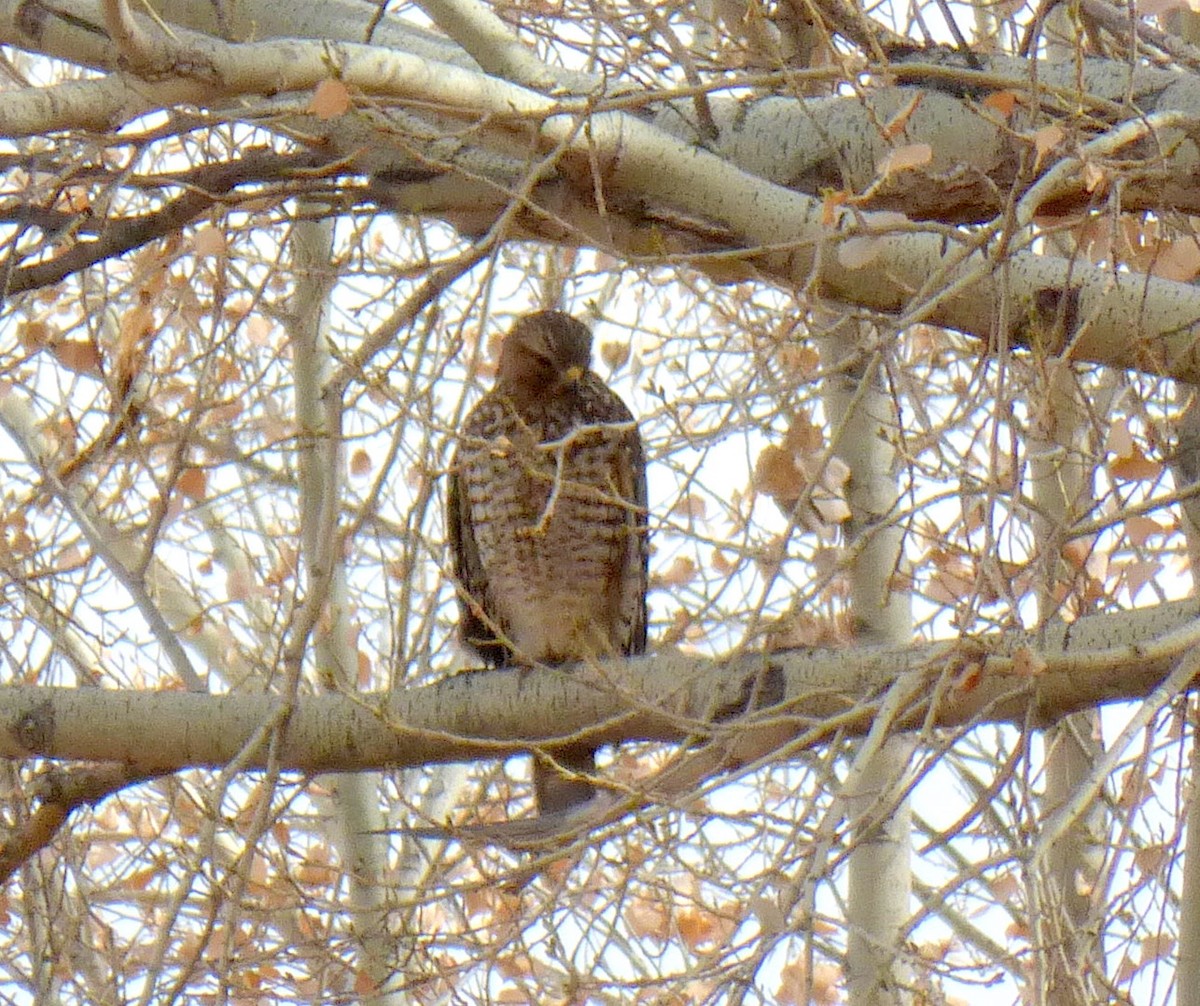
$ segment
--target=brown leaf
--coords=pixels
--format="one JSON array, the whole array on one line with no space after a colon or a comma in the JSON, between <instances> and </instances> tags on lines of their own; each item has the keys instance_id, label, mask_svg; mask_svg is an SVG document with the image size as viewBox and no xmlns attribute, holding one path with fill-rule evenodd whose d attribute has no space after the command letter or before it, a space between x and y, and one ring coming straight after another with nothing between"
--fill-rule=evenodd
<instances>
[{"instance_id":1,"label":"brown leaf","mask_svg":"<svg viewBox=\"0 0 1200 1006\"><path fill-rule=\"evenodd\" d=\"M652 579L654 585L664 587L681 587L687 584L695 577L697 568L695 563L691 558L684 556L678 556L666 571L656 574Z\"/></svg>"},{"instance_id":2,"label":"brown leaf","mask_svg":"<svg viewBox=\"0 0 1200 1006\"><path fill-rule=\"evenodd\" d=\"M52 348L53 355L63 367L76 373L101 376L101 356L96 346L91 341L65 339L56 343Z\"/></svg>"},{"instance_id":3,"label":"brown leaf","mask_svg":"<svg viewBox=\"0 0 1200 1006\"><path fill-rule=\"evenodd\" d=\"M805 481L790 452L777 445L767 445L760 454L756 462L753 479L755 489L771 497L786 511L790 511L798 500L805 487Z\"/></svg>"},{"instance_id":4,"label":"brown leaf","mask_svg":"<svg viewBox=\"0 0 1200 1006\"><path fill-rule=\"evenodd\" d=\"M972 595L975 589L975 571L966 561L955 558L947 558L940 562L936 562L937 569L931 578L927 593L930 598L944 604L953 605Z\"/></svg>"},{"instance_id":5,"label":"brown leaf","mask_svg":"<svg viewBox=\"0 0 1200 1006\"><path fill-rule=\"evenodd\" d=\"M179 475L176 481L176 488L179 493L195 500L202 500L206 497L207 481L207 472L203 469L191 467L183 470Z\"/></svg>"},{"instance_id":6,"label":"brown leaf","mask_svg":"<svg viewBox=\"0 0 1200 1006\"><path fill-rule=\"evenodd\" d=\"M273 330L273 325L269 318L256 314L248 319L245 326L248 341L254 346L266 347L270 345L270 336Z\"/></svg>"},{"instance_id":7,"label":"brown leaf","mask_svg":"<svg viewBox=\"0 0 1200 1006\"><path fill-rule=\"evenodd\" d=\"M789 450L797 454L814 453L824 450L825 445L824 430L805 413L799 413L792 418L784 439L784 446Z\"/></svg>"},{"instance_id":8,"label":"brown leaf","mask_svg":"<svg viewBox=\"0 0 1200 1006\"><path fill-rule=\"evenodd\" d=\"M146 337L152 329L154 320L153 309L148 303L140 302L122 314L119 325L120 339L125 352L129 352L128 347Z\"/></svg>"},{"instance_id":9,"label":"brown leaf","mask_svg":"<svg viewBox=\"0 0 1200 1006\"><path fill-rule=\"evenodd\" d=\"M837 209L847 203L851 194L844 190L839 190L825 193L822 203L822 227L832 227L838 218Z\"/></svg>"},{"instance_id":10,"label":"brown leaf","mask_svg":"<svg viewBox=\"0 0 1200 1006\"><path fill-rule=\"evenodd\" d=\"M1083 570L1093 552L1094 540L1089 539L1075 539L1064 544L1061 550L1061 555L1074 570Z\"/></svg>"},{"instance_id":11,"label":"brown leaf","mask_svg":"<svg viewBox=\"0 0 1200 1006\"><path fill-rule=\"evenodd\" d=\"M1102 188L1107 188L1109 177L1108 172L1100 165L1092 161L1087 161L1083 167L1083 177L1085 188L1089 193L1093 193Z\"/></svg>"},{"instance_id":12,"label":"brown leaf","mask_svg":"<svg viewBox=\"0 0 1200 1006\"><path fill-rule=\"evenodd\" d=\"M1038 167L1046 155L1061 143L1065 138L1066 134L1062 127L1057 125L1049 125L1034 132L1031 137L1037 153Z\"/></svg>"},{"instance_id":13,"label":"brown leaf","mask_svg":"<svg viewBox=\"0 0 1200 1006\"><path fill-rule=\"evenodd\" d=\"M1131 456L1135 449L1135 444L1126 419L1122 418L1111 423L1106 437L1105 450L1120 457Z\"/></svg>"},{"instance_id":14,"label":"brown leaf","mask_svg":"<svg viewBox=\"0 0 1200 1006\"><path fill-rule=\"evenodd\" d=\"M814 376L819 368L820 360L819 352L813 346L806 344L799 345L793 344L783 346L779 351L778 358L781 365L792 374L804 379L808 379Z\"/></svg>"},{"instance_id":15,"label":"brown leaf","mask_svg":"<svg viewBox=\"0 0 1200 1006\"><path fill-rule=\"evenodd\" d=\"M932 162L932 145L922 142L898 147L890 151L878 166L876 171L881 175L886 176L896 173L926 166Z\"/></svg>"},{"instance_id":16,"label":"brown leaf","mask_svg":"<svg viewBox=\"0 0 1200 1006\"><path fill-rule=\"evenodd\" d=\"M628 342L604 342L600 348L600 357L611 372L616 372L628 362L631 350Z\"/></svg>"},{"instance_id":17,"label":"brown leaf","mask_svg":"<svg viewBox=\"0 0 1200 1006\"><path fill-rule=\"evenodd\" d=\"M1017 99L1016 92L1009 90L995 91L985 97L982 103L984 107L996 111L1005 118L1010 118L1016 105Z\"/></svg>"},{"instance_id":18,"label":"brown leaf","mask_svg":"<svg viewBox=\"0 0 1200 1006\"><path fill-rule=\"evenodd\" d=\"M707 504L705 498L693 493L689 493L680 498L671 509L671 514L688 519L703 519L707 512Z\"/></svg>"},{"instance_id":19,"label":"brown leaf","mask_svg":"<svg viewBox=\"0 0 1200 1006\"><path fill-rule=\"evenodd\" d=\"M228 245L224 233L216 227L211 225L207 225L197 229L192 238L192 247L195 254L200 257L224 257L228 251Z\"/></svg>"},{"instance_id":20,"label":"brown leaf","mask_svg":"<svg viewBox=\"0 0 1200 1006\"><path fill-rule=\"evenodd\" d=\"M1144 545L1151 536L1167 533L1165 528L1152 518L1142 515L1134 515L1127 518L1124 523L1127 537L1132 544L1139 547Z\"/></svg>"},{"instance_id":21,"label":"brown leaf","mask_svg":"<svg viewBox=\"0 0 1200 1006\"><path fill-rule=\"evenodd\" d=\"M344 115L351 106L350 94L345 84L339 80L330 78L320 82L315 89L307 111L324 120L332 119Z\"/></svg>"},{"instance_id":22,"label":"brown leaf","mask_svg":"<svg viewBox=\"0 0 1200 1006\"><path fill-rule=\"evenodd\" d=\"M1134 454L1128 456L1120 457L1106 465L1111 478L1127 481L1147 481L1156 479L1163 473L1164 463L1147 459L1140 450L1135 448Z\"/></svg>"},{"instance_id":23,"label":"brown leaf","mask_svg":"<svg viewBox=\"0 0 1200 1006\"><path fill-rule=\"evenodd\" d=\"M706 946L722 945L730 934L732 924L732 920L723 918L712 911L694 908L678 912L676 920L676 928L684 942L694 951Z\"/></svg>"},{"instance_id":24,"label":"brown leaf","mask_svg":"<svg viewBox=\"0 0 1200 1006\"><path fill-rule=\"evenodd\" d=\"M804 959L800 958L783 966L780 970L780 982L775 991L775 1000L783 1006L806 1006L807 997L802 994L807 982L807 967Z\"/></svg>"},{"instance_id":25,"label":"brown leaf","mask_svg":"<svg viewBox=\"0 0 1200 1006\"><path fill-rule=\"evenodd\" d=\"M1171 955L1175 949L1176 941L1169 933L1157 933L1146 937L1140 943L1140 962L1143 966L1160 960Z\"/></svg>"},{"instance_id":26,"label":"brown leaf","mask_svg":"<svg viewBox=\"0 0 1200 1006\"><path fill-rule=\"evenodd\" d=\"M643 898L635 898L625 912L625 918L630 927L631 932L638 938L652 938L664 942L670 933L669 916L661 903Z\"/></svg>"},{"instance_id":27,"label":"brown leaf","mask_svg":"<svg viewBox=\"0 0 1200 1006\"><path fill-rule=\"evenodd\" d=\"M842 1000L838 987L839 982L842 976L840 968L830 962L818 962L813 969L812 994L812 1002L818 1006L833 1006Z\"/></svg>"},{"instance_id":28,"label":"brown leaf","mask_svg":"<svg viewBox=\"0 0 1200 1006\"><path fill-rule=\"evenodd\" d=\"M1190 282L1200 274L1200 243L1193 236L1163 243L1160 247L1157 255L1150 260L1149 269L1153 275L1178 282Z\"/></svg>"},{"instance_id":29,"label":"brown leaf","mask_svg":"<svg viewBox=\"0 0 1200 1006\"><path fill-rule=\"evenodd\" d=\"M1157 877L1165 864L1172 861L1169 847L1159 844L1154 844L1136 850L1133 854L1133 862L1142 875L1148 878Z\"/></svg>"},{"instance_id":30,"label":"brown leaf","mask_svg":"<svg viewBox=\"0 0 1200 1006\"><path fill-rule=\"evenodd\" d=\"M719 574L723 576L730 576L737 570L738 566L737 558L719 549L713 551L711 563L714 570Z\"/></svg>"},{"instance_id":31,"label":"brown leaf","mask_svg":"<svg viewBox=\"0 0 1200 1006\"><path fill-rule=\"evenodd\" d=\"M1162 567L1159 562L1151 560L1142 560L1131 563L1125 570L1124 575L1125 583L1130 599L1133 600L1143 587L1152 582L1161 571Z\"/></svg>"},{"instance_id":32,"label":"brown leaf","mask_svg":"<svg viewBox=\"0 0 1200 1006\"><path fill-rule=\"evenodd\" d=\"M18 341L26 350L35 351L44 348L51 340L55 332L49 324L40 320L33 320L21 323L18 327L17 334Z\"/></svg>"},{"instance_id":33,"label":"brown leaf","mask_svg":"<svg viewBox=\"0 0 1200 1006\"><path fill-rule=\"evenodd\" d=\"M351 457L349 466L350 474L355 477L363 477L370 474L373 466L370 455L365 449L361 448L355 450Z\"/></svg>"}]
</instances>

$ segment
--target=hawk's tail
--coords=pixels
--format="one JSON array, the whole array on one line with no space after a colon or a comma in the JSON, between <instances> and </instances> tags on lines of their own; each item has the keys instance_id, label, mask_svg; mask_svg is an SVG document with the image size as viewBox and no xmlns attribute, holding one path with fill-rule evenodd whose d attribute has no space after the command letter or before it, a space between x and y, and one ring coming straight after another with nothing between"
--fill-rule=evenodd
<instances>
[{"instance_id":1,"label":"hawk's tail","mask_svg":"<svg viewBox=\"0 0 1200 1006\"><path fill-rule=\"evenodd\" d=\"M590 780L595 772L595 748L588 746L572 746L555 751L552 760L547 756L535 756L533 767L533 782L539 815L567 810L590 801L596 791Z\"/></svg>"}]
</instances>

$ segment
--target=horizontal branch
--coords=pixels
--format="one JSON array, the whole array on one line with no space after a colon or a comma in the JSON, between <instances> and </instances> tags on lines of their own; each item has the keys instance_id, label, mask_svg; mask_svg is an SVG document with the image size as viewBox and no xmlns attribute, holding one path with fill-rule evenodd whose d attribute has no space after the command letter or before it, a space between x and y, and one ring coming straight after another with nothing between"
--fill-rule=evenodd
<instances>
[{"instance_id":1,"label":"horizontal branch","mask_svg":"<svg viewBox=\"0 0 1200 1006\"><path fill-rule=\"evenodd\" d=\"M426 165L443 168L450 185L401 185L392 206L449 221L466 212L477 227L499 218L514 198L528 208L520 224L547 239L599 245L620 254L663 261L664 234L650 220L676 220L682 258L706 267L687 228L725 234L725 248L741 250L745 268L773 281L900 317L900 323L929 322L973 334L988 345L1034 343L1048 353L1070 348L1071 359L1163 374L1200 382L1200 352L1194 332L1200 323L1200 291L1195 286L1027 252L1000 253L1006 240L1017 246L1024 235L954 236L883 215L830 206L627 113L628 95L603 112L603 96L549 96L463 67L377 46L292 39L233 44L181 28L172 38L148 22L142 63L156 67L152 81L116 72L105 78L8 92L0 112L0 133L16 137L60 129L113 128L147 111L187 104L227 109L236 98L307 92L336 75L363 103L328 123L331 143L338 128L348 128L355 152L412 149ZM1180 173L1188 175L1197 148L1173 119L1194 113L1196 88L1181 74L1172 87L1155 77L1156 115L1173 126L1143 138L1175 153ZM0 41L53 53L58 22L45 7L39 19L17 16L32 7L19 7L0 17ZM539 185L527 200L508 179L479 176L489 157L503 165L538 163ZM1081 175L1084 165L1069 151L1046 160L1064 181ZM120 59L105 35L89 32L98 58ZM449 145L447 127L430 129L429 114L456 125ZM460 204L464 175L472 180L469 208ZM729 276L731 263L723 259L711 263L715 274ZM1119 123L1108 142L1124 154ZM492 186L492 203L481 197L479 185ZM602 184L605 205L595 205ZM928 98L929 110L946 105Z\"/></svg>"},{"instance_id":2,"label":"horizontal branch","mask_svg":"<svg viewBox=\"0 0 1200 1006\"><path fill-rule=\"evenodd\" d=\"M1035 634L1013 632L966 640L906 647L755 653L720 661L668 652L566 672L554 669L464 672L431 685L378 694L302 697L296 703L277 753L279 768L309 773L429 764L509 755L581 733L598 743L698 740L766 725L812 747L833 736L865 733L888 689L903 678L909 691L914 674L924 680L919 699L892 721L895 728L962 727L981 722L1014 722L1045 726L1074 711L1111 701L1142 698L1165 677L1178 655L1197 644L1199 603L1189 600L1140 610L1091 616ZM221 695L84 688L0 688L0 757L121 762L136 773L151 774L190 767L223 765L244 754L243 747L281 711L282 699L272 695ZM244 764L261 768L263 756L254 754Z\"/></svg>"},{"instance_id":3,"label":"horizontal branch","mask_svg":"<svg viewBox=\"0 0 1200 1006\"><path fill-rule=\"evenodd\" d=\"M9 295L48 287L96 263L128 253L166 235L175 233L212 209L215 204L236 200L235 190L253 186L256 190L243 198L282 200L297 193L295 184L280 187L279 182L328 187L331 183L316 173L330 159L308 150L284 155L269 151L254 151L225 162L206 164L187 172L167 173L153 180L163 187L182 186L185 191L155 210L139 215L105 217L92 220L77 214L56 213L16 198L0 203L0 218L43 230L50 244L62 234L68 240L64 251L46 259L41 245L0 257L0 275L6 277L5 287ZM15 268L12 259L45 259ZM86 234L89 240L76 240Z\"/></svg>"}]
</instances>

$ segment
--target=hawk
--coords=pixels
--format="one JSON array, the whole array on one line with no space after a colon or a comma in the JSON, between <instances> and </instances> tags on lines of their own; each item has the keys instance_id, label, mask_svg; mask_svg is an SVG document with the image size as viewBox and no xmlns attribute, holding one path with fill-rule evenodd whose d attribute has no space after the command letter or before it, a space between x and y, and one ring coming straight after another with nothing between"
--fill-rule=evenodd
<instances>
[{"instance_id":1,"label":"hawk","mask_svg":"<svg viewBox=\"0 0 1200 1006\"><path fill-rule=\"evenodd\" d=\"M494 389L482 398L465 419L450 472L447 499L447 528L458 592L460 637L490 668L569 664L597 657L641 654L646 646L648 562L645 456L634 418L622 400L590 368L592 337L586 325L564 312L544 311L520 317L503 341ZM591 799L595 746L581 743L556 751L555 765L535 758L533 780L539 813L566 810Z\"/></svg>"}]
</instances>

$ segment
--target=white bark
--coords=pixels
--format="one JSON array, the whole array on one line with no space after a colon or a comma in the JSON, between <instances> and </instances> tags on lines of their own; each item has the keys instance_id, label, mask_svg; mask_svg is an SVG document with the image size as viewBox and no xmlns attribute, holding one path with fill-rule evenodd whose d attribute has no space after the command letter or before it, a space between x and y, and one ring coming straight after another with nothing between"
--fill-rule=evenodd
<instances>
[{"instance_id":1,"label":"white bark","mask_svg":"<svg viewBox=\"0 0 1200 1006\"><path fill-rule=\"evenodd\" d=\"M297 426L301 436L298 452L305 591L301 611L314 607L308 619L298 618L291 632L304 634L289 645L311 653L323 671L323 686L353 692L357 676L357 654L351 643L354 636L339 525L340 503L344 490L340 398L328 392L332 365L327 344L329 300L337 278L333 271L333 227L330 221L301 219L292 233L292 262L296 278L289 329L296 350L292 358L295 374ZM387 871L387 841L379 794L381 778L376 772L329 774L318 779L317 792L329 794L319 801L330 815L348 887L361 970L371 978L374 988L382 988L391 976L394 942L387 930L388 891L382 881ZM401 995L378 994L363 1000L373 1004L406 1002Z\"/></svg>"},{"instance_id":2,"label":"white bark","mask_svg":"<svg viewBox=\"0 0 1200 1006\"><path fill-rule=\"evenodd\" d=\"M1044 623L1059 622L1064 598L1083 594L1063 556L1066 529L1094 508L1093 473L1088 464L1088 416L1075 370L1058 358L1046 361L1033 388L1040 392L1033 414L1029 453L1030 494L1036 503L1034 525L1039 552L1038 615ZM1081 961L1098 961L1093 935L1100 928L1093 914L1107 910L1100 873L1105 834L1104 803L1091 800L1050 842L1043 833L1038 845L1047 850L1044 870L1031 873L1031 922L1038 946L1046 949L1037 955L1034 980L1046 1002L1064 1001L1074 983L1089 980ZM1090 777L1101 752L1096 736L1099 714L1092 710L1071 715L1046 733L1046 786L1042 811L1045 821L1075 797Z\"/></svg>"},{"instance_id":3,"label":"white bark","mask_svg":"<svg viewBox=\"0 0 1200 1006\"><path fill-rule=\"evenodd\" d=\"M895 464L899 422L895 402L886 385L882 353L862 357L860 348L828 338L822 340L822 360L828 374L823 395L834 436L831 449L850 467L848 498L852 516L845 528L847 544L854 554L850 575L851 612L859 642L903 646L912 639L910 598L893 586L902 557L904 529L886 519L897 505L899 492ZM905 794L911 782L909 764L913 742L903 737L881 737L878 744L865 744L855 756L842 795L854 835L849 867L847 914L847 989L850 1006L880 1006L908 1001L902 990L912 979L901 945L901 934L911 915L911 802ZM869 343L869 332L862 328L858 345Z\"/></svg>"},{"instance_id":4,"label":"white bark","mask_svg":"<svg viewBox=\"0 0 1200 1006\"><path fill-rule=\"evenodd\" d=\"M869 728L888 689L905 676L918 675L920 700L897 711L891 729L1003 721L1049 725L1069 713L1104 702L1145 697L1174 669L1180 656L1200 641L1196 601L1188 600L1141 610L1090 616L1068 626L1051 626L1036 635L1015 633L927 645L751 654L728 664L671 652L595 667L595 674L541 668L521 675L502 671L459 674L432 685L378 694L299 696L278 751L279 768L307 772L418 765L506 756L583 732L601 744L635 739L676 740L757 728L755 718L726 727L711 718L741 708L747 688L757 686L765 667L777 676L784 708L771 711L762 727L776 730L788 723L801 746L817 745L839 732L859 736ZM225 695L131 690L12 687L0 691L0 757L119 761L142 773L173 771L183 766L224 765L245 754L243 747L281 707L279 696L246 694ZM245 755L246 767L263 765L262 753Z\"/></svg>"},{"instance_id":5,"label":"white bark","mask_svg":"<svg viewBox=\"0 0 1200 1006\"><path fill-rule=\"evenodd\" d=\"M70 128L111 129L143 111L186 103L212 107L239 97L308 91L335 73L352 89L377 99L435 104L443 115L461 116L459 135L408 136L431 171L495 171L498 187L483 179L468 187L451 172L448 185L426 180L395 186L391 206L480 228L504 210L515 170L538 172L527 204L542 213L522 216L523 228L543 238L597 244L630 257L647 248L646 214L656 221L658 248L666 235L683 250L710 247L714 239L727 248L743 248L747 265L770 280L901 316L903 324L924 320L991 339L1002 321L1010 341L1020 343L1047 298L1067 298L1076 328L1071 358L1200 380L1200 354L1192 331L1200 321L1200 291L1193 286L1017 251L999 269L988 238L950 237L888 216L827 208L819 200L773 182L622 111L598 112L593 98L550 97L458 66L371 46L293 40L232 44L180 30L178 41L145 28L164 76L149 82L121 75L7 96L0 114L0 133L16 136ZM355 151L369 150L376 168L387 162L387 131L412 127L439 134L435 122L373 113L348 113ZM40 31L38 51L100 64L117 58L102 34L77 30L63 42L58 28ZM1199 84L1190 78L1157 75L1131 84L1162 112L1196 110ZM1176 151L1172 170L1181 190L1194 191L1189 168L1196 160L1193 142L1175 128L1155 137L1161 147ZM0 42L34 46L10 4L0 6ZM1097 64L1094 75L1100 101L1115 84L1118 65ZM944 97L929 97L930 129L948 113ZM771 121L750 135L786 134L771 111ZM605 194L603 215L590 203L598 184ZM729 261L712 262L716 275L729 275ZM872 140L860 163L871 163L877 152ZM924 99L912 116L924 123ZM473 122L467 143L460 127Z\"/></svg>"}]
</instances>

